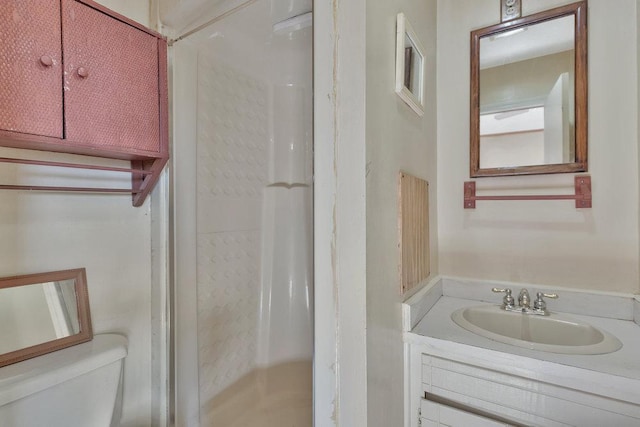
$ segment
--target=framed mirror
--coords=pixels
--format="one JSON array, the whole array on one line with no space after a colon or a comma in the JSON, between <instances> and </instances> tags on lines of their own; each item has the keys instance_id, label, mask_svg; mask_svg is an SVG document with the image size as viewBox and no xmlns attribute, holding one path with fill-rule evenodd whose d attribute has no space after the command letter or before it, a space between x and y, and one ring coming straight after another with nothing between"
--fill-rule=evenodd
<instances>
[{"instance_id":1,"label":"framed mirror","mask_svg":"<svg viewBox=\"0 0 640 427\"><path fill-rule=\"evenodd\" d=\"M581 172L587 171L587 132L588 128L587 91L587 1L582 1L477 30L471 32L470 177Z\"/></svg>"},{"instance_id":2,"label":"framed mirror","mask_svg":"<svg viewBox=\"0 0 640 427\"><path fill-rule=\"evenodd\" d=\"M93 338L86 281L85 269L68 270L12 277L0 278L0 367L91 340Z\"/></svg>"},{"instance_id":3,"label":"framed mirror","mask_svg":"<svg viewBox=\"0 0 640 427\"><path fill-rule=\"evenodd\" d=\"M403 13L398 13L397 18L396 53L396 82L395 91L419 116L423 116L424 112L424 73L425 63L424 50L415 32Z\"/></svg>"}]
</instances>

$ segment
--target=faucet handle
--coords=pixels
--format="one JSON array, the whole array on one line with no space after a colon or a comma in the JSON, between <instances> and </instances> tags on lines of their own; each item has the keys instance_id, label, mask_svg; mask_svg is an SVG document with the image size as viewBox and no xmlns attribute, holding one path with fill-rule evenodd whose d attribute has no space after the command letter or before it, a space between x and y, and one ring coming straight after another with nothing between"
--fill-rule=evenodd
<instances>
[{"instance_id":1,"label":"faucet handle","mask_svg":"<svg viewBox=\"0 0 640 427\"><path fill-rule=\"evenodd\" d=\"M512 290L508 288L498 288L494 287L493 289L492 287L492 292L497 293L505 293L505 295L503 299L503 307L506 308L513 308L515 305L515 300L512 295Z\"/></svg>"},{"instance_id":2,"label":"faucet handle","mask_svg":"<svg viewBox=\"0 0 640 427\"><path fill-rule=\"evenodd\" d=\"M554 293L550 294L545 293L541 292L537 292L536 296L537 296L535 301L534 302L534 309L535 311L544 312L546 315L546 303L543 298L544 297L553 299L557 299L558 295Z\"/></svg>"}]
</instances>

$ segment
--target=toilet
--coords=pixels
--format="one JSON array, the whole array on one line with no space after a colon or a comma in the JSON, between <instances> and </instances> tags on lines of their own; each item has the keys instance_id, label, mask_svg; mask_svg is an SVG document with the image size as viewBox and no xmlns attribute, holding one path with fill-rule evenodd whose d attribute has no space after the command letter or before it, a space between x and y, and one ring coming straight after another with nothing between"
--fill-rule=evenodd
<instances>
[{"instance_id":1,"label":"toilet","mask_svg":"<svg viewBox=\"0 0 640 427\"><path fill-rule=\"evenodd\" d=\"M115 334L95 335L92 341L88 342L0 368L0 427L32 427L36 426L59 427L81 426L100 427L118 426L120 408L119 389L124 359L127 354L127 339L123 336Z\"/></svg>"}]
</instances>

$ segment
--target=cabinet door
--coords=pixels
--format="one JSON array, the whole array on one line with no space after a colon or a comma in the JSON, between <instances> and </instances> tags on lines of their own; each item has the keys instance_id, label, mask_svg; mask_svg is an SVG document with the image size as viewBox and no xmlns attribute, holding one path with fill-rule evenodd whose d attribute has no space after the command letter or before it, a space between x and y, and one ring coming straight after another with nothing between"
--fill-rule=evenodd
<instances>
[{"instance_id":1,"label":"cabinet door","mask_svg":"<svg viewBox=\"0 0 640 427\"><path fill-rule=\"evenodd\" d=\"M20 1L0 1L0 129L14 132L62 138L62 74L60 20L60 7L59 0L22 0Z\"/></svg>"},{"instance_id":2,"label":"cabinet door","mask_svg":"<svg viewBox=\"0 0 640 427\"><path fill-rule=\"evenodd\" d=\"M160 126L159 122L158 41L155 37L75 0L62 0L62 34L65 69L64 81L65 137L70 143L89 145L99 149L143 154L160 151L159 140Z\"/></svg>"}]
</instances>

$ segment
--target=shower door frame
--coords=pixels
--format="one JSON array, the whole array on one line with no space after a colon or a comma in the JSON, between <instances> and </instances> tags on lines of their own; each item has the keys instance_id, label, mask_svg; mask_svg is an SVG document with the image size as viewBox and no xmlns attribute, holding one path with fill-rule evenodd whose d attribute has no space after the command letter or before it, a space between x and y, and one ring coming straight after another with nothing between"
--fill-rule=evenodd
<instances>
[{"instance_id":1,"label":"shower door frame","mask_svg":"<svg viewBox=\"0 0 640 427\"><path fill-rule=\"evenodd\" d=\"M335 8L333 2L314 1L314 28L329 29L314 32L314 211L314 425L319 427L334 426L367 426L366 299L366 198L365 164L366 160L365 127L366 59L365 0L350 0ZM186 39L172 47L171 84L174 146L171 163L171 250L172 256L171 347L172 351L170 399L170 417L176 426L199 426L199 412L197 314L191 303L196 300L196 133L196 71L197 48Z\"/></svg>"}]
</instances>

